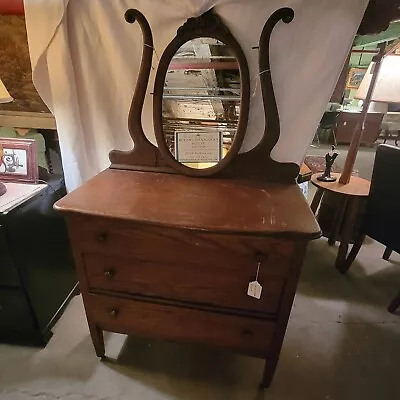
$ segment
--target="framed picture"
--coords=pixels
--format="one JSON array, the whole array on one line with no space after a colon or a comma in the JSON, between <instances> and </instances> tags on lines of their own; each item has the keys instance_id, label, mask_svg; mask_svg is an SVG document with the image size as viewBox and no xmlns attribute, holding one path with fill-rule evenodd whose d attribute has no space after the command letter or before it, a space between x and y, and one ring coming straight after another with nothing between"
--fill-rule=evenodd
<instances>
[{"instance_id":1,"label":"framed picture","mask_svg":"<svg viewBox=\"0 0 400 400\"><path fill-rule=\"evenodd\" d=\"M0 144L3 154L0 160L0 180L4 181L23 182L36 183L38 179L37 148L36 150L36 141L31 139L0 138Z\"/></svg>"},{"instance_id":2,"label":"framed picture","mask_svg":"<svg viewBox=\"0 0 400 400\"><path fill-rule=\"evenodd\" d=\"M349 72L348 78L347 82L346 87L350 89L358 89L367 71L367 68L351 68Z\"/></svg>"}]
</instances>

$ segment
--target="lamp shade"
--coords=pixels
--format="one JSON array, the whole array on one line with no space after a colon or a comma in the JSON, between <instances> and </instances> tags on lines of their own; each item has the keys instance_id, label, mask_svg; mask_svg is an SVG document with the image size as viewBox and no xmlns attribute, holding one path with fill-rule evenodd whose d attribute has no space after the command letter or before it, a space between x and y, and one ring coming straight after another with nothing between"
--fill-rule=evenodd
<instances>
[{"instance_id":1,"label":"lamp shade","mask_svg":"<svg viewBox=\"0 0 400 400\"><path fill-rule=\"evenodd\" d=\"M384 57L371 100L375 102L394 103L400 103L400 55L388 55ZM373 61L368 68L368 69L355 96L356 99L365 99L371 80L374 63Z\"/></svg>"},{"instance_id":2,"label":"lamp shade","mask_svg":"<svg viewBox=\"0 0 400 400\"><path fill-rule=\"evenodd\" d=\"M3 103L5 103L13 101L13 99L10 95L8 91L3 83L1 79L0 80L0 104Z\"/></svg>"}]
</instances>

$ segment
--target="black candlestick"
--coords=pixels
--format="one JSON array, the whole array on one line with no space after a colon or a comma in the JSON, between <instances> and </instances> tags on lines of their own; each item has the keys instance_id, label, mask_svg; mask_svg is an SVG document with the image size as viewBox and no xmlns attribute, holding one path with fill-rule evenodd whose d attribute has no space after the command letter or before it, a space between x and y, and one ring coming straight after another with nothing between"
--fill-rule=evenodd
<instances>
[{"instance_id":1,"label":"black candlestick","mask_svg":"<svg viewBox=\"0 0 400 400\"><path fill-rule=\"evenodd\" d=\"M327 182L333 182L337 180L337 178L331 176L331 171L333 164L335 160L339 154L338 152L335 152L335 146L332 146L332 148L330 152L325 155L326 164L324 173L318 177L317 176L317 180Z\"/></svg>"}]
</instances>

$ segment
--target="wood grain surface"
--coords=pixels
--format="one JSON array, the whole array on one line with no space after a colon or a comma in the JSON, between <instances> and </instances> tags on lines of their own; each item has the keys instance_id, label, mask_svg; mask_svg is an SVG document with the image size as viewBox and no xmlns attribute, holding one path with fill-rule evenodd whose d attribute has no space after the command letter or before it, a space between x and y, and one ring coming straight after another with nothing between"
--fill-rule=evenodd
<instances>
[{"instance_id":1,"label":"wood grain surface","mask_svg":"<svg viewBox=\"0 0 400 400\"><path fill-rule=\"evenodd\" d=\"M323 182L318 180L317 178L322 173L312 174L311 181L316 187L335 193L351 196L362 197L366 197L369 195L370 187L371 182L365 179L361 178L357 176L351 176L349 183L345 184L341 184L339 181L340 173L331 173L332 176L338 179L334 182Z\"/></svg>"},{"instance_id":2,"label":"wood grain surface","mask_svg":"<svg viewBox=\"0 0 400 400\"><path fill-rule=\"evenodd\" d=\"M115 170L107 169L56 203L55 208L63 212L74 213L113 218L157 225L218 232L269 235L295 235L299 238L311 239L320 237L320 229L305 199L297 185L268 184L235 180L193 178L170 174Z\"/></svg>"},{"instance_id":3,"label":"wood grain surface","mask_svg":"<svg viewBox=\"0 0 400 400\"><path fill-rule=\"evenodd\" d=\"M91 217L70 217L68 223L72 244L83 256L88 285L92 291L97 289L193 302L252 311L267 314L278 312L282 292L291 268L291 259L294 248L293 243L288 240L235 235L227 235L151 226ZM262 299L258 300L247 296L248 283L256 278L258 263L260 263L258 280L264 286Z\"/></svg>"},{"instance_id":4,"label":"wood grain surface","mask_svg":"<svg viewBox=\"0 0 400 400\"><path fill-rule=\"evenodd\" d=\"M114 297L90 294L87 298L88 312L92 321L102 329L120 333L131 334L148 337L156 337L174 341L194 342L231 348L248 353L257 353L261 356L265 356L268 345L272 339L275 328L275 322L228 315L191 309L182 307L164 306L156 304Z\"/></svg>"},{"instance_id":5,"label":"wood grain surface","mask_svg":"<svg viewBox=\"0 0 400 400\"><path fill-rule=\"evenodd\" d=\"M277 313L285 280L269 276L269 266L261 266L258 280L264 287L262 299L258 300L247 295L248 284L255 279L258 264L254 261L241 265L230 259L217 258L214 263L203 263L196 258L189 259L185 262L173 263L166 260L162 263L158 263L151 260L141 261L127 258L107 257L95 255L84 255L89 286L92 290L99 289L155 297L205 304L221 307L244 309L266 313Z\"/></svg>"}]
</instances>

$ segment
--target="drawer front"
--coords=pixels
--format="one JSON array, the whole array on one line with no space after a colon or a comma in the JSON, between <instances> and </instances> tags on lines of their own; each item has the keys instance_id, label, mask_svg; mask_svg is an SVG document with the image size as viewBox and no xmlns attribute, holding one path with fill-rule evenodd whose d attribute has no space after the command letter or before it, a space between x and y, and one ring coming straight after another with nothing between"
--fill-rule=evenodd
<instances>
[{"instance_id":1,"label":"drawer front","mask_svg":"<svg viewBox=\"0 0 400 400\"><path fill-rule=\"evenodd\" d=\"M279 309L282 292L291 268L294 243L288 240L247 236L203 233L188 230L139 225L132 222L115 221L102 218L83 217L69 220L69 227L73 245L84 257L88 284L92 288L145 295L266 313L276 313ZM263 288L261 299L252 298L247 295L248 284L255 279L259 261L260 265L258 279Z\"/></svg>"},{"instance_id":2,"label":"drawer front","mask_svg":"<svg viewBox=\"0 0 400 400\"><path fill-rule=\"evenodd\" d=\"M262 356L266 354L273 337L276 323L250 318L246 318L184 308L99 295L89 294L86 303L88 315L92 321L104 330L127 334L136 334L140 336L161 338L174 341L182 341L202 343L224 347L233 348L246 352Z\"/></svg>"},{"instance_id":3,"label":"drawer front","mask_svg":"<svg viewBox=\"0 0 400 400\"><path fill-rule=\"evenodd\" d=\"M23 293L17 289L2 289L0 292L0 329L4 334L4 331L15 331L19 332L33 329L34 327L33 321L27 301Z\"/></svg>"},{"instance_id":4,"label":"drawer front","mask_svg":"<svg viewBox=\"0 0 400 400\"><path fill-rule=\"evenodd\" d=\"M269 275L269 269L277 265L261 265L258 279L263 287L261 299L256 299L247 295L248 283L254 280L257 269L257 263L244 263L221 260L221 264L204 262L196 258L190 259L186 262L166 262L137 260L130 258L110 257L84 254L87 278L89 286L92 290L99 289L178 300L188 302L208 304L215 306L247 310L255 312L275 314L278 310L284 285L284 280Z\"/></svg>"},{"instance_id":5,"label":"drawer front","mask_svg":"<svg viewBox=\"0 0 400 400\"><path fill-rule=\"evenodd\" d=\"M292 255L294 247L294 242L289 240L228 234L216 234L199 232L186 229L177 229L139 224L132 222L90 217L70 217L68 221L69 231L74 247L82 253L102 254L120 257L132 256L136 259L166 262L178 262L196 259L200 262L220 264L222 260L227 260L225 264L246 261L256 263L259 255L268 257L268 263L280 265L270 270L270 275L286 277L288 272L288 262Z\"/></svg>"}]
</instances>

